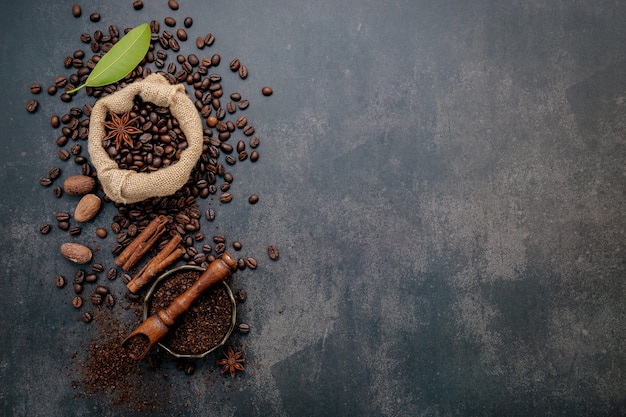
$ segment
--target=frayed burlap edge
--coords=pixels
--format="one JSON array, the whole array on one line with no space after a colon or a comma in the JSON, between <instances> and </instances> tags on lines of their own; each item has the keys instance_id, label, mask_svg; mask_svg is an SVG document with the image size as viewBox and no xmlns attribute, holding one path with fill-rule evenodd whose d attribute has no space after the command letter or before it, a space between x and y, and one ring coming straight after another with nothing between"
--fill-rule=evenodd
<instances>
[{"instance_id":1,"label":"frayed burlap edge","mask_svg":"<svg viewBox=\"0 0 626 417\"><path fill-rule=\"evenodd\" d=\"M104 191L109 198L115 202L127 204L144 200L148 198L172 195L186 183L202 152L203 142L202 122L195 106L188 96L183 85L172 85L160 74L151 74L142 81L131 84L109 96L99 99L93 107L90 118L90 128L88 142L88 152ZM143 100L161 107L168 107L173 117L177 119L188 143L188 147L182 151L177 163L150 173L143 173L120 169L115 161L110 158L102 143L106 135L103 124L109 111L117 114L121 114L132 109L134 98L138 94Z\"/></svg>"}]
</instances>

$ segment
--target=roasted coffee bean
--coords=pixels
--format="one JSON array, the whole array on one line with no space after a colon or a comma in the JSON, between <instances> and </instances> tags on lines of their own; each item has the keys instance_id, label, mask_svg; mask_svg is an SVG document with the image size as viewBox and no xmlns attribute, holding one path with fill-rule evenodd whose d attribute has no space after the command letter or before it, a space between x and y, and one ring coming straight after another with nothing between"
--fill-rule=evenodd
<instances>
[{"instance_id":1,"label":"roasted coffee bean","mask_svg":"<svg viewBox=\"0 0 626 417\"><path fill-rule=\"evenodd\" d=\"M250 327L248 324L244 323L240 323L238 326L238 329L239 333L246 334L250 332Z\"/></svg>"},{"instance_id":2,"label":"roasted coffee bean","mask_svg":"<svg viewBox=\"0 0 626 417\"><path fill-rule=\"evenodd\" d=\"M82 14L82 10L79 4L74 4L71 9L72 15L77 18L81 16Z\"/></svg>"},{"instance_id":3,"label":"roasted coffee bean","mask_svg":"<svg viewBox=\"0 0 626 417\"><path fill-rule=\"evenodd\" d=\"M232 101L228 101L226 105L226 110L231 114L235 113L237 108L235 103Z\"/></svg>"},{"instance_id":4,"label":"roasted coffee bean","mask_svg":"<svg viewBox=\"0 0 626 417\"><path fill-rule=\"evenodd\" d=\"M213 54L210 59L211 65L215 67L215 66L219 66L221 60L221 56L218 54Z\"/></svg>"},{"instance_id":5,"label":"roasted coffee bean","mask_svg":"<svg viewBox=\"0 0 626 417\"><path fill-rule=\"evenodd\" d=\"M241 79L246 79L248 75L248 70L246 66L242 64L241 64L238 70L238 74Z\"/></svg>"},{"instance_id":6,"label":"roasted coffee bean","mask_svg":"<svg viewBox=\"0 0 626 417\"><path fill-rule=\"evenodd\" d=\"M57 223L57 227L61 230L62 230L66 231L69 230L70 226L70 225L69 221L60 221Z\"/></svg>"},{"instance_id":7,"label":"roasted coffee bean","mask_svg":"<svg viewBox=\"0 0 626 417\"><path fill-rule=\"evenodd\" d=\"M250 269L256 269L257 265L257 262L255 258L251 257L247 257L246 260L246 266Z\"/></svg>"},{"instance_id":8,"label":"roasted coffee bean","mask_svg":"<svg viewBox=\"0 0 626 417\"><path fill-rule=\"evenodd\" d=\"M63 193L63 191L61 187L59 186L55 186L53 189L53 195L57 198L58 198L62 197Z\"/></svg>"},{"instance_id":9,"label":"roasted coffee bean","mask_svg":"<svg viewBox=\"0 0 626 417\"><path fill-rule=\"evenodd\" d=\"M70 214L67 212L57 212L55 215L56 220L59 221L68 221L70 218Z\"/></svg>"},{"instance_id":10,"label":"roasted coffee bean","mask_svg":"<svg viewBox=\"0 0 626 417\"><path fill-rule=\"evenodd\" d=\"M41 85L37 83L34 83L30 85L30 92L33 94L38 94L40 93L42 89Z\"/></svg>"},{"instance_id":11,"label":"roasted coffee bean","mask_svg":"<svg viewBox=\"0 0 626 417\"><path fill-rule=\"evenodd\" d=\"M249 196L248 201L250 204L254 204L258 203L259 200L259 196L257 194L253 194Z\"/></svg>"},{"instance_id":12,"label":"roasted coffee bean","mask_svg":"<svg viewBox=\"0 0 626 417\"><path fill-rule=\"evenodd\" d=\"M82 151L82 146L79 144L74 144L70 149L70 153L73 155L79 155Z\"/></svg>"},{"instance_id":13,"label":"roasted coffee bean","mask_svg":"<svg viewBox=\"0 0 626 417\"><path fill-rule=\"evenodd\" d=\"M225 252L226 248L225 244L223 243L219 243L217 244L216 244L214 249L217 254L220 255Z\"/></svg>"},{"instance_id":14,"label":"roasted coffee bean","mask_svg":"<svg viewBox=\"0 0 626 417\"><path fill-rule=\"evenodd\" d=\"M95 289L95 293L99 294L103 296L108 295L110 291L107 287L100 285L98 285Z\"/></svg>"},{"instance_id":15,"label":"roasted coffee bean","mask_svg":"<svg viewBox=\"0 0 626 417\"><path fill-rule=\"evenodd\" d=\"M81 317L82 321L86 323L90 323L93 319L93 315L89 312L84 312Z\"/></svg>"},{"instance_id":16,"label":"roasted coffee bean","mask_svg":"<svg viewBox=\"0 0 626 417\"><path fill-rule=\"evenodd\" d=\"M215 211L212 209L210 208L206 210L205 215L206 219L209 221L213 221L215 218Z\"/></svg>"},{"instance_id":17,"label":"roasted coffee bean","mask_svg":"<svg viewBox=\"0 0 626 417\"><path fill-rule=\"evenodd\" d=\"M92 293L89 298L93 305L101 305L102 303L102 295L97 293Z\"/></svg>"},{"instance_id":18,"label":"roasted coffee bean","mask_svg":"<svg viewBox=\"0 0 626 417\"><path fill-rule=\"evenodd\" d=\"M224 173L223 175L224 181L231 183L233 182L234 178L232 174L230 173Z\"/></svg>"},{"instance_id":19,"label":"roasted coffee bean","mask_svg":"<svg viewBox=\"0 0 626 417\"><path fill-rule=\"evenodd\" d=\"M55 278L55 283L56 287L61 288L62 288L66 285L66 281L65 277L61 275L57 275Z\"/></svg>"},{"instance_id":20,"label":"roasted coffee bean","mask_svg":"<svg viewBox=\"0 0 626 417\"><path fill-rule=\"evenodd\" d=\"M243 128L243 132L246 136L250 136L254 134L255 130L253 126L251 125L246 125L244 129Z\"/></svg>"},{"instance_id":21,"label":"roasted coffee bean","mask_svg":"<svg viewBox=\"0 0 626 417\"><path fill-rule=\"evenodd\" d=\"M237 261L237 268L240 270L244 270L246 267L246 263L244 258L239 258Z\"/></svg>"},{"instance_id":22,"label":"roasted coffee bean","mask_svg":"<svg viewBox=\"0 0 626 417\"><path fill-rule=\"evenodd\" d=\"M48 234L51 230L51 225L49 224L42 224L39 228L40 233L43 234Z\"/></svg>"},{"instance_id":23,"label":"roasted coffee bean","mask_svg":"<svg viewBox=\"0 0 626 417\"><path fill-rule=\"evenodd\" d=\"M47 88L47 93L52 96L56 94L57 90L57 89L56 85L52 85Z\"/></svg>"},{"instance_id":24,"label":"roasted coffee bean","mask_svg":"<svg viewBox=\"0 0 626 417\"><path fill-rule=\"evenodd\" d=\"M37 111L38 107L38 103L37 100L32 99L28 101L26 105L26 109L29 113L33 113Z\"/></svg>"},{"instance_id":25,"label":"roasted coffee bean","mask_svg":"<svg viewBox=\"0 0 626 417\"><path fill-rule=\"evenodd\" d=\"M112 232L116 234L120 233L121 231L121 227L119 223L115 222L113 222L110 227Z\"/></svg>"},{"instance_id":26,"label":"roasted coffee bean","mask_svg":"<svg viewBox=\"0 0 626 417\"><path fill-rule=\"evenodd\" d=\"M236 163L236 159L231 155L227 155L225 158L226 163L230 165L234 165Z\"/></svg>"},{"instance_id":27,"label":"roasted coffee bean","mask_svg":"<svg viewBox=\"0 0 626 417\"><path fill-rule=\"evenodd\" d=\"M97 228L95 232L97 237L102 238L106 238L108 234L105 228L100 227L98 228Z\"/></svg>"},{"instance_id":28,"label":"roasted coffee bean","mask_svg":"<svg viewBox=\"0 0 626 417\"><path fill-rule=\"evenodd\" d=\"M236 72L239 70L241 64L239 59L234 59L230 61L229 66L231 70L231 71Z\"/></svg>"},{"instance_id":29,"label":"roasted coffee bean","mask_svg":"<svg viewBox=\"0 0 626 417\"><path fill-rule=\"evenodd\" d=\"M97 273L105 271L104 270L104 266L100 263L94 263L92 266L92 270Z\"/></svg>"},{"instance_id":30,"label":"roasted coffee bean","mask_svg":"<svg viewBox=\"0 0 626 417\"><path fill-rule=\"evenodd\" d=\"M222 243L226 242L226 238L225 235L221 234L217 234L212 237L212 240L216 243Z\"/></svg>"},{"instance_id":31,"label":"roasted coffee bean","mask_svg":"<svg viewBox=\"0 0 626 417\"><path fill-rule=\"evenodd\" d=\"M121 253L124 248L124 246L120 244L116 244L112 247L111 252L112 254L117 256L118 255Z\"/></svg>"},{"instance_id":32,"label":"roasted coffee bean","mask_svg":"<svg viewBox=\"0 0 626 417\"><path fill-rule=\"evenodd\" d=\"M264 96L269 96L273 94L273 91L271 87L266 86L262 88L261 91Z\"/></svg>"},{"instance_id":33,"label":"roasted coffee bean","mask_svg":"<svg viewBox=\"0 0 626 417\"><path fill-rule=\"evenodd\" d=\"M61 160L67 161L70 157L70 153L65 149L61 149L58 151L58 155Z\"/></svg>"},{"instance_id":34,"label":"roasted coffee bean","mask_svg":"<svg viewBox=\"0 0 626 417\"><path fill-rule=\"evenodd\" d=\"M75 283L73 285L73 289L75 294L81 294L83 290L83 286L81 284Z\"/></svg>"},{"instance_id":35,"label":"roasted coffee bean","mask_svg":"<svg viewBox=\"0 0 626 417\"><path fill-rule=\"evenodd\" d=\"M76 271L74 275L73 282L77 284L81 284L84 282L85 276L85 271L81 269L80 269Z\"/></svg>"},{"instance_id":36,"label":"roasted coffee bean","mask_svg":"<svg viewBox=\"0 0 626 417\"><path fill-rule=\"evenodd\" d=\"M93 273L89 273L85 275L85 282L90 283L95 283L97 280L97 275Z\"/></svg>"},{"instance_id":37,"label":"roasted coffee bean","mask_svg":"<svg viewBox=\"0 0 626 417\"><path fill-rule=\"evenodd\" d=\"M90 21L95 23L100 21L101 20L101 16L99 13L95 12L93 13L91 13L89 17Z\"/></svg>"},{"instance_id":38,"label":"roasted coffee bean","mask_svg":"<svg viewBox=\"0 0 626 417\"><path fill-rule=\"evenodd\" d=\"M250 159L252 162L256 162L259 158L259 153L255 150L250 153Z\"/></svg>"},{"instance_id":39,"label":"roasted coffee bean","mask_svg":"<svg viewBox=\"0 0 626 417\"><path fill-rule=\"evenodd\" d=\"M64 93L60 95L61 102L62 101L68 103L72 101L72 96L70 94Z\"/></svg>"},{"instance_id":40,"label":"roasted coffee bean","mask_svg":"<svg viewBox=\"0 0 626 417\"><path fill-rule=\"evenodd\" d=\"M77 236L81 234L82 230L80 226L73 226L69 228L69 234L73 236Z\"/></svg>"},{"instance_id":41,"label":"roasted coffee bean","mask_svg":"<svg viewBox=\"0 0 626 417\"><path fill-rule=\"evenodd\" d=\"M279 251L277 246L273 244L271 245L269 245L267 249L268 256L273 260L277 260L279 257Z\"/></svg>"},{"instance_id":42,"label":"roasted coffee bean","mask_svg":"<svg viewBox=\"0 0 626 417\"><path fill-rule=\"evenodd\" d=\"M247 118L244 116L238 117L235 123L238 128L243 129L247 124Z\"/></svg>"},{"instance_id":43,"label":"roasted coffee bean","mask_svg":"<svg viewBox=\"0 0 626 417\"><path fill-rule=\"evenodd\" d=\"M252 136L249 140L249 145L251 148L255 148L259 146L260 142L260 141L257 136Z\"/></svg>"},{"instance_id":44,"label":"roasted coffee bean","mask_svg":"<svg viewBox=\"0 0 626 417\"><path fill-rule=\"evenodd\" d=\"M141 0L135 0L132 5L135 10L141 10L143 7L143 1Z\"/></svg>"},{"instance_id":45,"label":"roasted coffee bean","mask_svg":"<svg viewBox=\"0 0 626 417\"><path fill-rule=\"evenodd\" d=\"M125 272L122 276L122 279L123 283L127 285L128 283L132 281L132 276L130 274L126 273Z\"/></svg>"},{"instance_id":46,"label":"roasted coffee bean","mask_svg":"<svg viewBox=\"0 0 626 417\"><path fill-rule=\"evenodd\" d=\"M203 49L205 47L205 43L204 38L200 37L197 37L196 40L196 47L199 49Z\"/></svg>"},{"instance_id":47,"label":"roasted coffee bean","mask_svg":"<svg viewBox=\"0 0 626 417\"><path fill-rule=\"evenodd\" d=\"M104 302L106 306L111 308L112 307L115 305L115 299L113 295L109 293L105 295Z\"/></svg>"},{"instance_id":48,"label":"roasted coffee bean","mask_svg":"<svg viewBox=\"0 0 626 417\"><path fill-rule=\"evenodd\" d=\"M74 308L79 309L83 304L83 298L79 296L76 296L72 298L72 304Z\"/></svg>"},{"instance_id":49,"label":"roasted coffee bean","mask_svg":"<svg viewBox=\"0 0 626 417\"><path fill-rule=\"evenodd\" d=\"M242 302L246 301L247 297L247 291L244 289L239 289L237 292L236 296L238 301L241 302Z\"/></svg>"},{"instance_id":50,"label":"roasted coffee bean","mask_svg":"<svg viewBox=\"0 0 626 417\"><path fill-rule=\"evenodd\" d=\"M176 20L172 17L166 17L164 20L164 22L167 26L172 27L176 26Z\"/></svg>"},{"instance_id":51,"label":"roasted coffee bean","mask_svg":"<svg viewBox=\"0 0 626 417\"><path fill-rule=\"evenodd\" d=\"M235 241L231 243L234 250L238 251L242 249L242 243L239 241Z\"/></svg>"},{"instance_id":52,"label":"roasted coffee bean","mask_svg":"<svg viewBox=\"0 0 626 417\"><path fill-rule=\"evenodd\" d=\"M156 20L151 20L149 24L150 29L152 34L158 34L160 30L160 25L158 21Z\"/></svg>"},{"instance_id":53,"label":"roasted coffee bean","mask_svg":"<svg viewBox=\"0 0 626 417\"><path fill-rule=\"evenodd\" d=\"M117 278L118 272L119 271L115 268L111 268L107 271L106 276L109 280L113 280Z\"/></svg>"},{"instance_id":54,"label":"roasted coffee bean","mask_svg":"<svg viewBox=\"0 0 626 417\"><path fill-rule=\"evenodd\" d=\"M249 105L249 101L246 99L242 99L238 104L239 109L241 110L245 110Z\"/></svg>"},{"instance_id":55,"label":"roasted coffee bean","mask_svg":"<svg viewBox=\"0 0 626 417\"><path fill-rule=\"evenodd\" d=\"M180 28L178 30L177 28L176 34L179 40L181 41L185 41L188 39L188 35L186 31L184 29Z\"/></svg>"},{"instance_id":56,"label":"roasted coffee bean","mask_svg":"<svg viewBox=\"0 0 626 417\"><path fill-rule=\"evenodd\" d=\"M168 7L173 10L178 10L179 6L179 4L177 0L168 0Z\"/></svg>"},{"instance_id":57,"label":"roasted coffee bean","mask_svg":"<svg viewBox=\"0 0 626 417\"><path fill-rule=\"evenodd\" d=\"M209 34L205 35L204 40L206 46L212 46L215 40L215 36L211 33L207 33Z\"/></svg>"}]
</instances>

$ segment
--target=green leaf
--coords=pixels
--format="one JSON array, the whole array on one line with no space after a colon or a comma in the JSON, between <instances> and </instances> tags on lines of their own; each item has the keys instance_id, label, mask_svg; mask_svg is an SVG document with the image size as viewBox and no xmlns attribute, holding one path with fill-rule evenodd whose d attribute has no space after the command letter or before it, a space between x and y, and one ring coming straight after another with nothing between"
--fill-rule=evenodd
<instances>
[{"instance_id":1,"label":"green leaf","mask_svg":"<svg viewBox=\"0 0 626 417\"><path fill-rule=\"evenodd\" d=\"M78 87L66 93L72 94L84 87L98 87L114 83L125 77L128 74L141 62L149 48L151 36L150 26L144 23L131 30L114 45L98 62L89 75L85 83Z\"/></svg>"}]
</instances>

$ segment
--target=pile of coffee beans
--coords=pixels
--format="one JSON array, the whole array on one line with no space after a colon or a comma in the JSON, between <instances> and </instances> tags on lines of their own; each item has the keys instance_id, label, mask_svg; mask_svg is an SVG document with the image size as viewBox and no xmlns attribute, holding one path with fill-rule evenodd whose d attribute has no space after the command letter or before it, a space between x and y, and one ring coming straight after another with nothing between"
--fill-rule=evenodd
<instances>
[{"instance_id":1,"label":"pile of coffee beans","mask_svg":"<svg viewBox=\"0 0 626 417\"><path fill-rule=\"evenodd\" d=\"M249 67L238 57L227 59L227 72L221 75L222 56L216 52L206 52L214 47L216 36L210 32L198 37L187 45L194 22L190 15L178 20L174 15L150 21L151 41L149 49L141 63L119 82L101 87L87 87L73 96L66 92L83 83L101 58L130 28L120 30L115 24L81 33L79 37L85 48L68 53L61 65L73 73L57 76L48 83L32 83L29 87L33 97L45 92L50 96L56 96L69 107L65 114L50 114L50 127L55 130L54 140L58 148L59 166L52 167L38 180L42 187L50 188L55 198L64 197L63 188L56 183L64 176L80 174L97 179L97 173L84 150L89 133L90 115L95 100L111 94L156 72L162 75L171 83L185 85L203 121L203 153L185 185L171 196L151 198L134 204L114 203L98 189L105 204L112 204L117 212L109 222L97 217L92 221L98 224L95 233L98 238L110 243L111 261L158 215L164 215L169 219L166 231L150 255L163 248L174 234L182 235L185 251L183 263L205 267L228 249L239 253L247 249L240 241L229 239L223 232L207 236L202 230L203 224L215 222L218 208L233 202L234 177L229 168L236 164L258 161L261 142L254 126L244 112L252 103L234 87L249 77ZM117 148L114 140L106 140L102 145L120 168L148 172L176 162L180 153L187 145L186 138L168 109L160 108L136 98L130 117L137 117L137 127L144 132L133 138L132 146L124 142ZM121 272L114 266L106 266L108 260L76 269L71 286L72 305L80 312L80 319L86 323L110 319L110 311L117 303L113 286L116 278L122 275L121 283L128 284L136 271ZM109 330L94 340L89 352L92 356L81 382L93 391L104 391L124 380L124 376L134 373L136 368L119 348L119 338L130 329L120 329L117 322L111 322ZM40 225L39 233L50 234L55 228L70 235L72 239L84 238L83 226L74 222L69 211L59 211ZM194 352L216 341L208 333L198 334L194 346L180 347ZM236 258L239 270L257 269L257 259L243 255ZM45 108L46 100L33 98L26 103L26 111L40 114ZM127 293L125 297L138 312L142 295ZM55 278L55 286L66 289L69 280L59 273ZM270 259L278 260L278 247L270 245L267 252ZM82 8L76 4L70 12L78 19L84 15ZM241 334L250 332L250 325L240 322L237 328ZM96 25L102 19L98 11L87 16ZM261 96L273 95L272 87L265 86L260 89ZM237 302L243 302L247 297L244 289L237 291ZM259 198L257 193L248 197L248 204L258 204ZM169 0L168 5L173 12L180 8L176 0ZM142 9L143 1L135 0L131 7L136 10ZM104 285L99 275L105 275L108 284ZM227 320L224 312L217 320ZM106 370L114 362L115 368Z\"/></svg>"}]
</instances>

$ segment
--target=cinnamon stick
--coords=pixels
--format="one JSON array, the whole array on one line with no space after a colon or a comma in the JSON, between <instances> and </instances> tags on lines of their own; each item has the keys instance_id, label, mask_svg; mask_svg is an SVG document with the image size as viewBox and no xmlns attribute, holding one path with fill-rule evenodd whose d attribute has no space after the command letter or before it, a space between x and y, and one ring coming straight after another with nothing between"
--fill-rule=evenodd
<instances>
[{"instance_id":1,"label":"cinnamon stick","mask_svg":"<svg viewBox=\"0 0 626 417\"><path fill-rule=\"evenodd\" d=\"M127 271L133 268L136 264L143 256L156 242L161 235L165 232L165 228L168 222L167 216L159 215L150 222L146 227L118 256L115 261L117 265L122 267L122 269Z\"/></svg>"},{"instance_id":2,"label":"cinnamon stick","mask_svg":"<svg viewBox=\"0 0 626 417\"><path fill-rule=\"evenodd\" d=\"M179 245L182 240L181 236L176 233L171 239L155 257L151 259L127 285L129 292L136 293L146 284L167 267L179 258L185 253L185 249Z\"/></svg>"}]
</instances>

